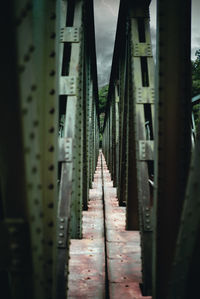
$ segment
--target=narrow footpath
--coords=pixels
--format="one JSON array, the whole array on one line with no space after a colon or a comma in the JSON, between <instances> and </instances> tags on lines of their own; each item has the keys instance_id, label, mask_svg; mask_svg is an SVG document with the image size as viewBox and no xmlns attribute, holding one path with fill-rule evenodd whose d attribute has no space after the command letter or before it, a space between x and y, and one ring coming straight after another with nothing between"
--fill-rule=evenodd
<instances>
[{"instance_id":1,"label":"narrow footpath","mask_svg":"<svg viewBox=\"0 0 200 299\"><path fill-rule=\"evenodd\" d=\"M103 156L100 151L97 167L94 177L93 187L90 191L88 211L83 212L83 240L71 240L69 269L68 298L91 298L130 299L128 298L139 299L144 298L149 299L152 297L142 297L139 285L141 281L140 241L139 231L125 231L125 207L119 207L116 195L116 188L113 188L113 184Z\"/></svg>"}]
</instances>

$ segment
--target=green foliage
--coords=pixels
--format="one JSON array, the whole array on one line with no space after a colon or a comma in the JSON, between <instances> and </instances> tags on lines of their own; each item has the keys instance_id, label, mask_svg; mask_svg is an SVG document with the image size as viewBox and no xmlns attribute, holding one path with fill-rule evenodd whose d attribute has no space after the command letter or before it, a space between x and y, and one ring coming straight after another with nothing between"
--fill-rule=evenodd
<instances>
[{"instance_id":1,"label":"green foliage","mask_svg":"<svg viewBox=\"0 0 200 299\"><path fill-rule=\"evenodd\" d=\"M99 110L100 116L99 114L100 120L100 132L102 131L104 122L105 112L106 105L107 101L108 89L109 85L107 85L103 86L103 87L99 89ZM101 135L100 138L102 138Z\"/></svg>"},{"instance_id":2,"label":"green foliage","mask_svg":"<svg viewBox=\"0 0 200 299\"><path fill-rule=\"evenodd\" d=\"M195 52L196 57L195 61L192 61L192 97L196 96L196 95L200 94L200 49ZM104 121L105 111L105 109L107 101L108 89L109 85L106 85L99 89L99 107L100 119L100 123L101 129L102 129ZM194 116L196 125L199 121L200 123L200 104L198 104L193 107Z\"/></svg>"},{"instance_id":3,"label":"green foliage","mask_svg":"<svg viewBox=\"0 0 200 299\"><path fill-rule=\"evenodd\" d=\"M100 114L105 112L105 108L107 101L108 89L108 85L106 85L102 87L99 91L99 106Z\"/></svg>"},{"instance_id":4,"label":"green foliage","mask_svg":"<svg viewBox=\"0 0 200 299\"><path fill-rule=\"evenodd\" d=\"M200 94L200 48L195 54L197 58L196 59L195 61L192 61L192 97L194 97L196 95Z\"/></svg>"},{"instance_id":5,"label":"green foliage","mask_svg":"<svg viewBox=\"0 0 200 299\"><path fill-rule=\"evenodd\" d=\"M196 96L196 95L200 94L200 49L195 53L196 57L196 60L194 61L192 61L192 97ZM194 117L196 126L197 126L200 121L200 104L196 104L198 105L193 106Z\"/></svg>"}]
</instances>

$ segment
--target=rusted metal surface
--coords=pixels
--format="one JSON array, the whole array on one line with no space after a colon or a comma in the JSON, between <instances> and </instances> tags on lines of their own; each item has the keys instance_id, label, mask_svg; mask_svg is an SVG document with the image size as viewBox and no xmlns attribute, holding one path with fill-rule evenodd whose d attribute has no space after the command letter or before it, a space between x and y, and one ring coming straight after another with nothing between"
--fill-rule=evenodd
<instances>
[{"instance_id":1,"label":"rusted metal surface","mask_svg":"<svg viewBox=\"0 0 200 299\"><path fill-rule=\"evenodd\" d=\"M110 298L121 299L121 298L132 299L143 299L141 298L151 299L151 297L149 296L145 296L145 297L141 295L139 284L135 282L126 282L124 283L111 283L110 286Z\"/></svg>"},{"instance_id":2,"label":"rusted metal surface","mask_svg":"<svg viewBox=\"0 0 200 299\"><path fill-rule=\"evenodd\" d=\"M144 298L152 298L142 296L140 288L141 278L141 261L140 240L139 231L125 231L125 207L118 207L118 200L116 196L116 188L113 188L113 184L109 173L107 170L105 161L103 157L104 185L105 216L106 230L106 237L107 259L108 270L109 292L110 299L133 298L137 299Z\"/></svg>"},{"instance_id":3,"label":"rusted metal surface","mask_svg":"<svg viewBox=\"0 0 200 299\"><path fill-rule=\"evenodd\" d=\"M94 178L93 187L90 191L88 210L83 212L83 240L71 240L69 270L69 285L68 298L105 298L105 256L103 215L102 192L101 171L101 167L98 165Z\"/></svg>"},{"instance_id":4,"label":"rusted metal surface","mask_svg":"<svg viewBox=\"0 0 200 299\"><path fill-rule=\"evenodd\" d=\"M105 215L106 241L107 256L105 256L104 221L102 195L101 168L99 162L94 177L93 187L90 191L88 210L83 212L83 240L71 240L69 271L69 287L68 298L105 298L106 282L106 276L105 259L107 259L107 268L109 287L109 293L110 299L124 298L127 299L132 298L139 299L146 298L150 299L152 297L146 297L142 296L140 288L141 279L140 238L138 231L125 231L125 207L118 207L118 200L116 196L116 188L113 188L113 184L104 159L103 160L104 194Z\"/></svg>"}]
</instances>

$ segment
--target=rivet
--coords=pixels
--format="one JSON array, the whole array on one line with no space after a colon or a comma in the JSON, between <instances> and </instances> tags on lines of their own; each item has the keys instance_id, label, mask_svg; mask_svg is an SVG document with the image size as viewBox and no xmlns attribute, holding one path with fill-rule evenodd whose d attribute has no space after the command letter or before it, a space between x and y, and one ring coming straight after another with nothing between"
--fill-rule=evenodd
<instances>
[{"instance_id":1,"label":"rivet","mask_svg":"<svg viewBox=\"0 0 200 299\"><path fill-rule=\"evenodd\" d=\"M52 58L55 57L55 51L52 51L50 54L51 59Z\"/></svg>"},{"instance_id":2,"label":"rivet","mask_svg":"<svg viewBox=\"0 0 200 299\"><path fill-rule=\"evenodd\" d=\"M29 52L33 52L35 49L34 45L30 45L29 50Z\"/></svg>"},{"instance_id":3,"label":"rivet","mask_svg":"<svg viewBox=\"0 0 200 299\"><path fill-rule=\"evenodd\" d=\"M53 152L54 150L54 146L50 146L49 151L49 152Z\"/></svg>"},{"instance_id":4,"label":"rivet","mask_svg":"<svg viewBox=\"0 0 200 299\"><path fill-rule=\"evenodd\" d=\"M31 90L34 91L37 89L37 86L33 84L31 87Z\"/></svg>"},{"instance_id":5,"label":"rivet","mask_svg":"<svg viewBox=\"0 0 200 299\"><path fill-rule=\"evenodd\" d=\"M55 72L56 71L52 70L49 75L52 76L56 75L55 74Z\"/></svg>"},{"instance_id":6,"label":"rivet","mask_svg":"<svg viewBox=\"0 0 200 299\"><path fill-rule=\"evenodd\" d=\"M55 94L55 90L53 89L51 89L49 93L51 94L49 95L54 95Z\"/></svg>"},{"instance_id":7,"label":"rivet","mask_svg":"<svg viewBox=\"0 0 200 299\"><path fill-rule=\"evenodd\" d=\"M50 17L51 20L54 20L56 18L56 14L54 13L52 13Z\"/></svg>"},{"instance_id":8,"label":"rivet","mask_svg":"<svg viewBox=\"0 0 200 299\"><path fill-rule=\"evenodd\" d=\"M52 114L56 111L55 110L53 107L52 109L50 109L49 113Z\"/></svg>"},{"instance_id":9,"label":"rivet","mask_svg":"<svg viewBox=\"0 0 200 299\"><path fill-rule=\"evenodd\" d=\"M54 31L50 36L51 39L54 39L56 35Z\"/></svg>"}]
</instances>

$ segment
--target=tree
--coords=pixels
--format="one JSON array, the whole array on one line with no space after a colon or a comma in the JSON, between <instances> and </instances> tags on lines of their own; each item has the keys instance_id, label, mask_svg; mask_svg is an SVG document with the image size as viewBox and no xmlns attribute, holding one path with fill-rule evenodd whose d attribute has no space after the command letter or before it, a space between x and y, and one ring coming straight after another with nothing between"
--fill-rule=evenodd
<instances>
[{"instance_id":1,"label":"tree","mask_svg":"<svg viewBox=\"0 0 200 299\"><path fill-rule=\"evenodd\" d=\"M193 97L200 94L200 49L195 53L196 59L195 61L192 61L192 97ZM197 104L193 106L193 109L195 124L197 128L199 121L200 123L200 104Z\"/></svg>"},{"instance_id":2,"label":"tree","mask_svg":"<svg viewBox=\"0 0 200 299\"><path fill-rule=\"evenodd\" d=\"M108 89L108 85L103 86L101 89L100 87L99 94L99 112L100 114L105 112L105 109L107 101Z\"/></svg>"},{"instance_id":3,"label":"tree","mask_svg":"<svg viewBox=\"0 0 200 299\"><path fill-rule=\"evenodd\" d=\"M99 94L99 109L100 125L100 140L102 140L102 131L104 122L105 112L106 105L107 101L108 89L109 85L106 85L101 88L100 87Z\"/></svg>"},{"instance_id":4,"label":"tree","mask_svg":"<svg viewBox=\"0 0 200 299\"><path fill-rule=\"evenodd\" d=\"M200 48L197 52L196 50L195 57L196 55L196 60L194 61L192 61L192 97L196 96L196 95L200 94Z\"/></svg>"}]
</instances>

